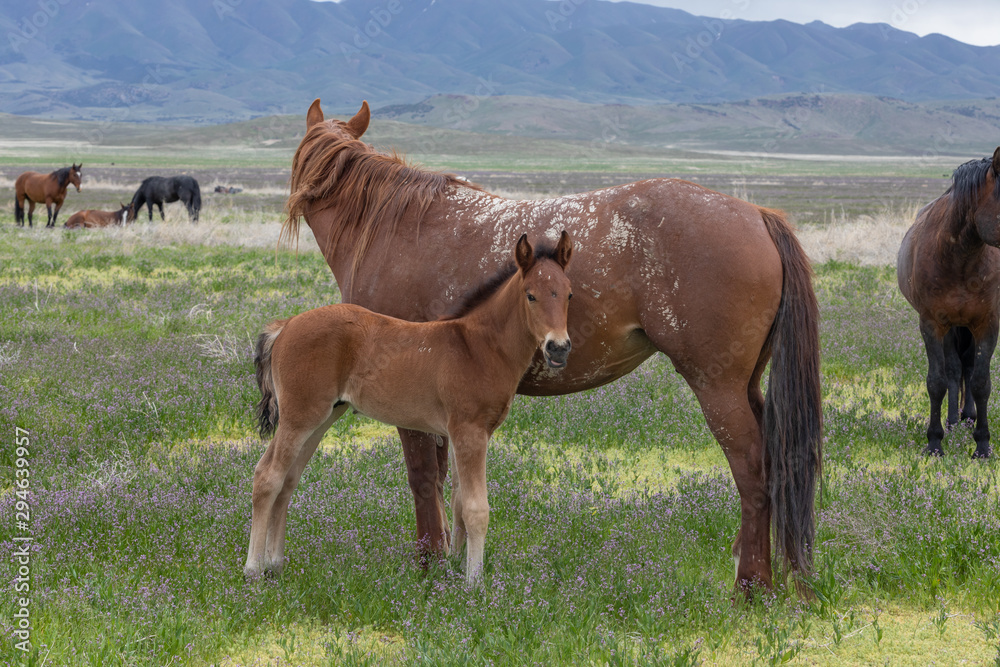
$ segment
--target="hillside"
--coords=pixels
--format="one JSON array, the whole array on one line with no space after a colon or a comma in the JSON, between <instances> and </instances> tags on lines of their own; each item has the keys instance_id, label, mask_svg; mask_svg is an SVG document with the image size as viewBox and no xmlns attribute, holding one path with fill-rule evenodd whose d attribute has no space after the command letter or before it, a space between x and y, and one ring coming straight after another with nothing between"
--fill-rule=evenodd
<instances>
[{"instance_id":1,"label":"hillside","mask_svg":"<svg viewBox=\"0 0 1000 667\"><path fill-rule=\"evenodd\" d=\"M708 19L677 10L628 3L533 0L344 0L340 3L305 0L162 0L156 3L104 0L48 3L41 15L37 0L9 0L0 5L0 94L0 112L100 121L220 122L264 115L296 113L318 95L334 110L347 111L365 97L377 106L417 101L439 93L547 97L605 104L709 104L793 93L846 93L891 97L909 101L977 99L1000 95L1000 47L972 47L940 35L921 37L885 25L861 24L839 29L824 24Z\"/></svg>"}]
</instances>

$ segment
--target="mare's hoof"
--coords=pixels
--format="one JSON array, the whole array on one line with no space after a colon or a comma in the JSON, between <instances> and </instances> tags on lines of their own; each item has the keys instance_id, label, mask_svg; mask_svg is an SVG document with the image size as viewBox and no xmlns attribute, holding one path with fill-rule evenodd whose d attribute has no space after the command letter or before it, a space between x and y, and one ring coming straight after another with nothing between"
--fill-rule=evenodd
<instances>
[{"instance_id":1,"label":"mare's hoof","mask_svg":"<svg viewBox=\"0 0 1000 667\"><path fill-rule=\"evenodd\" d=\"M973 459L986 459L990 458L991 454L991 448L987 447L984 449L977 448L973 453L971 457Z\"/></svg>"},{"instance_id":2,"label":"mare's hoof","mask_svg":"<svg viewBox=\"0 0 1000 667\"><path fill-rule=\"evenodd\" d=\"M934 447L929 446L924 450L924 454L928 456L939 457L943 457L944 453L940 446Z\"/></svg>"}]
</instances>

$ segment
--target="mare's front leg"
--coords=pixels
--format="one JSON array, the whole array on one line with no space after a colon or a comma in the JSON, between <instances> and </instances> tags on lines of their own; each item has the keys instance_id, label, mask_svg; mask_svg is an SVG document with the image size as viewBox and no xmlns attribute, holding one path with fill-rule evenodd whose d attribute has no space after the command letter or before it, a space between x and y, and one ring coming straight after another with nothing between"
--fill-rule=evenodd
<instances>
[{"instance_id":1,"label":"mare's front leg","mask_svg":"<svg viewBox=\"0 0 1000 667\"><path fill-rule=\"evenodd\" d=\"M57 223L57 219L62 203L61 201L57 201L53 210L51 222L49 226L55 227Z\"/></svg>"},{"instance_id":2,"label":"mare's front leg","mask_svg":"<svg viewBox=\"0 0 1000 667\"><path fill-rule=\"evenodd\" d=\"M944 347L944 333L938 325L928 320L922 320L920 326L921 334L923 338L928 359L928 370L926 384L930 402L930 418L927 433L928 442L925 452L929 455L940 456L944 454L941 445L944 434L944 430L941 423L941 406L948 387L948 380Z\"/></svg>"},{"instance_id":3,"label":"mare's front leg","mask_svg":"<svg viewBox=\"0 0 1000 667\"><path fill-rule=\"evenodd\" d=\"M483 566L485 538L488 527L490 510L487 496L486 475L486 459L489 434L486 430L470 424L462 424L449 429L454 452L456 484L459 488L459 505L452 508L456 515L456 534L460 524L464 527L467 544L466 563L466 579L468 583L475 583L481 579Z\"/></svg>"},{"instance_id":4,"label":"mare's front leg","mask_svg":"<svg viewBox=\"0 0 1000 667\"><path fill-rule=\"evenodd\" d=\"M447 527L447 518L443 496L444 485L448 470L448 439L415 430L399 428L409 484L413 495L415 510L418 546L425 555L446 555L449 550L450 537Z\"/></svg>"},{"instance_id":5,"label":"mare's front leg","mask_svg":"<svg viewBox=\"0 0 1000 667\"><path fill-rule=\"evenodd\" d=\"M975 401L977 418L973 436L977 446L972 458L987 458L991 455L990 436L988 421L988 401L991 391L990 362L997 343L998 333L998 324L995 320L975 341L975 359L969 385L972 395Z\"/></svg>"}]
</instances>

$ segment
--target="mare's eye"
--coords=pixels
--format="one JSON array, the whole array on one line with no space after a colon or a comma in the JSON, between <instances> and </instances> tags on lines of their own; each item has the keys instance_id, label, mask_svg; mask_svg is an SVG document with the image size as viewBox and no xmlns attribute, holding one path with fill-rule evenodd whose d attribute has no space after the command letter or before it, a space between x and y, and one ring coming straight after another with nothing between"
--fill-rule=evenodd
<instances>
[{"instance_id":1,"label":"mare's eye","mask_svg":"<svg viewBox=\"0 0 1000 667\"><path fill-rule=\"evenodd\" d=\"M527 298L529 302L532 302L536 301L536 300L535 296L529 293L528 295L527 293Z\"/></svg>"}]
</instances>

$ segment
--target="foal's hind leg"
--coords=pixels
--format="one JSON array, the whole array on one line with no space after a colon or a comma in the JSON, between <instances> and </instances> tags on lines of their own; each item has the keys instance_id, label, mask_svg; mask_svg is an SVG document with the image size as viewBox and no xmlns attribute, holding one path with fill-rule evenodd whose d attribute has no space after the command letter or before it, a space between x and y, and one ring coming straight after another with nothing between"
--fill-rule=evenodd
<instances>
[{"instance_id":1,"label":"foal's hind leg","mask_svg":"<svg viewBox=\"0 0 1000 667\"><path fill-rule=\"evenodd\" d=\"M347 403L336 407L322 423L304 426L292 425L280 421L273 439L255 469L253 491L251 532L244 573L247 577L264 573L279 574L283 566L283 555L288 504L306 465L330 425L348 409Z\"/></svg>"}]
</instances>

